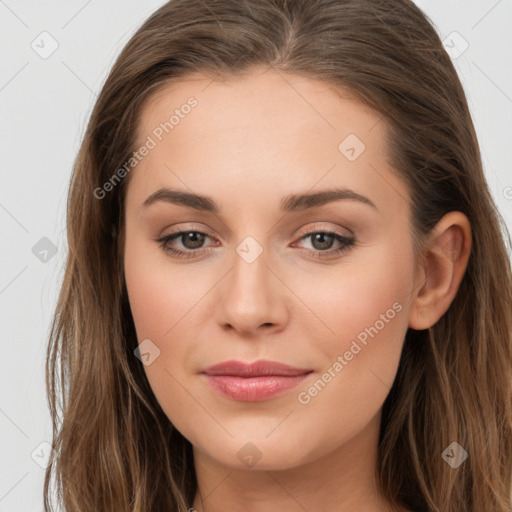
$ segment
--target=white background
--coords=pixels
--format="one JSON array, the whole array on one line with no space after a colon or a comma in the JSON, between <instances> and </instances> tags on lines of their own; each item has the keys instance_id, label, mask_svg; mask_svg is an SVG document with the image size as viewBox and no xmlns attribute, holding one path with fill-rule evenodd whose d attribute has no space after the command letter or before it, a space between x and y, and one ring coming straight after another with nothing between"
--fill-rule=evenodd
<instances>
[{"instance_id":1,"label":"white background","mask_svg":"<svg viewBox=\"0 0 512 512\"><path fill-rule=\"evenodd\" d=\"M64 227L66 196L71 170L92 106L109 70L122 47L145 18L165 2L161 0L91 0L45 1L0 0L0 168L2 184L0 190L0 222L3 243L0 255L0 306L2 314L2 355L0 362L0 512L42 511L42 491L44 470L30 457L34 450L44 465L45 441L50 439L50 421L45 394L44 363L48 331L58 291L66 250ZM424 0L416 2L430 16L443 40L456 30L469 45L466 51L454 61L466 91L479 138L487 179L500 211L512 231L512 174L509 153L512 129L512 0ZM43 59L30 46L44 30L51 34L59 46L49 58ZM32 248L44 236L57 246L57 254L44 263L33 254Z\"/></svg>"}]
</instances>

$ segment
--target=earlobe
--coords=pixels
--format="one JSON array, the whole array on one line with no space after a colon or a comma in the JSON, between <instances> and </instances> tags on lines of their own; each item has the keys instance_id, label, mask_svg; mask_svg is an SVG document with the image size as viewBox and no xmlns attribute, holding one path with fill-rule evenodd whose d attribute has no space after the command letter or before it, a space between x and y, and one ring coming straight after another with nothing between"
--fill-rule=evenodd
<instances>
[{"instance_id":1,"label":"earlobe","mask_svg":"<svg viewBox=\"0 0 512 512\"><path fill-rule=\"evenodd\" d=\"M425 246L422 254L423 258L419 268L418 275L415 285L409 320L409 327L418 330L428 329L440 319L448 309L456 295L467 267L471 248L471 227L468 219L462 212L449 212L438 222Z\"/></svg>"}]
</instances>

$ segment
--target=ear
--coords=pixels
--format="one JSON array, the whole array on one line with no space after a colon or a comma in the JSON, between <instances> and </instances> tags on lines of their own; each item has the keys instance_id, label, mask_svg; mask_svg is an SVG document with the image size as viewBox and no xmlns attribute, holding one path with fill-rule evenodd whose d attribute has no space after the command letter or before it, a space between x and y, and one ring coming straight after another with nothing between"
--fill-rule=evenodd
<instances>
[{"instance_id":1,"label":"ear","mask_svg":"<svg viewBox=\"0 0 512 512\"><path fill-rule=\"evenodd\" d=\"M427 241L422 252L422 258L418 264L409 320L409 327L418 330L427 329L432 326L444 315L455 297L467 267L471 248L471 227L468 218L461 212L454 211L448 213L437 223Z\"/></svg>"}]
</instances>

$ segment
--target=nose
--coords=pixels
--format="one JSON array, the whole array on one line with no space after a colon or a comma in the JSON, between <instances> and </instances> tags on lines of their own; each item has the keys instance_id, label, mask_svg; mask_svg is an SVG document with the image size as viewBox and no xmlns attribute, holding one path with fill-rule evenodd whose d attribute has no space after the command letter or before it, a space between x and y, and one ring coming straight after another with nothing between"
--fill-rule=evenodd
<instances>
[{"instance_id":1,"label":"nose","mask_svg":"<svg viewBox=\"0 0 512 512\"><path fill-rule=\"evenodd\" d=\"M268 265L265 250L255 261L249 262L235 253L233 260L233 266L224 280L220 289L219 303L216 312L218 323L225 329L233 329L243 335L268 334L277 332L285 328L288 317L286 294L287 289Z\"/></svg>"}]
</instances>

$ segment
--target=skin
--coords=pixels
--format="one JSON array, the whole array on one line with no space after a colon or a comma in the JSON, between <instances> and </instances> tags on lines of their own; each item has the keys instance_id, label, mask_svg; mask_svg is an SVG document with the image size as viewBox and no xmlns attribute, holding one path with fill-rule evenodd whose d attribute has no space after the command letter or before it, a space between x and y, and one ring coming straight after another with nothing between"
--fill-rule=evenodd
<instances>
[{"instance_id":1,"label":"skin","mask_svg":"<svg viewBox=\"0 0 512 512\"><path fill-rule=\"evenodd\" d=\"M347 96L343 97L325 83L260 67L246 76L217 81L199 73L156 92L143 107L137 133L139 147L160 123L193 96L199 103L132 171L126 197L124 262L126 283L139 342L149 338L161 353L144 368L155 395L172 424L192 443L199 489L192 506L198 511L293 511L381 512L392 510L379 493L375 477L381 408L394 380L407 328L425 329L435 324L452 303L467 265L471 239L469 222L461 212L451 212L441 219L425 246L423 264L414 260L408 191L389 165L384 144L385 126L382 116ZM199 372L206 367L231 359L249 362L266 359L314 370L303 383L279 396L260 402L241 402L225 397L209 386ZM366 328L372 326L397 302L402 308L307 404L298 402L298 394L309 389ZM304 210L282 213L279 202L288 195L334 188L348 188L372 200L376 208L350 198ZM143 207L146 198L163 186L212 197L221 210L216 214L162 201ZM206 233L204 242L195 245L180 236L169 245L187 251L204 251L189 259L165 252L156 238L181 230ZM309 233L331 231L356 238L356 243L340 254L324 255L343 245L334 238L315 244ZM367 148L352 162L337 147L350 134L356 134ZM254 237L263 252L250 264L235 251L247 236ZM249 442L257 448L244 448L260 458L251 468L236 455Z\"/></svg>"}]
</instances>

